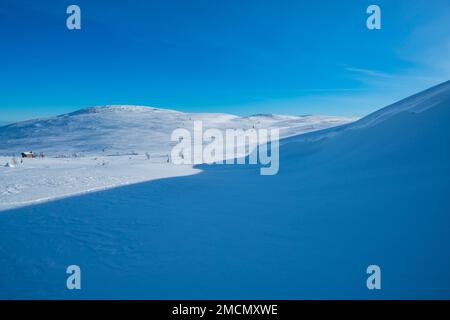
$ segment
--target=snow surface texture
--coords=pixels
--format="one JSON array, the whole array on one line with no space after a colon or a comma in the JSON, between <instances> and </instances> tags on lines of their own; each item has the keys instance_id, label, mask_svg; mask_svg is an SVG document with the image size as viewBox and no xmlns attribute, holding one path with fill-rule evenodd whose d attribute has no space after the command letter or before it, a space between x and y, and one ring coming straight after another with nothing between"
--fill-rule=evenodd
<instances>
[{"instance_id":1,"label":"snow surface texture","mask_svg":"<svg viewBox=\"0 0 450 320\"><path fill-rule=\"evenodd\" d=\"M175 166L167 163L167 159L173 145L170 140L172 131L177 128L188 128L192 133L193 121L202 121L205 128L214 128L221 129L280 128L282 137L348 123L352 118L325 116L299 116L257 115L249 117L241 117L225 114L190 114L169 110L138 106L109 106L80 110L73 113L47 119L26 121L0 128L0 210L16 207L82 193L139 182L168 177L192 174L201 171L187 166ZM15 160L11 157L25 151L44 152L45 159L24 159L22 164L17 156Z\"/></svg>"},{"instance_id":2,"label":"snow surface texture","mask_svg":"<svg viewBox=\"0 0 450 320\"><path fill-rule=\"evenodd\" d=\"M280 173L274 176L260 176L257 166L202 165L200 174L151 181L3 212L0 219L0 298L72 298L237 299L366 298L370 299L391 298L411 299L450 298L450 207L449 202L450 180L450 81L438 86L395 104L352 124L286 139L280 149ZM70 264L80 265L82 272L82 290L67 291L65 269ZM368 290L366 268L373 263L381 267L382 290Z\"/></svg>"}]
</instances>

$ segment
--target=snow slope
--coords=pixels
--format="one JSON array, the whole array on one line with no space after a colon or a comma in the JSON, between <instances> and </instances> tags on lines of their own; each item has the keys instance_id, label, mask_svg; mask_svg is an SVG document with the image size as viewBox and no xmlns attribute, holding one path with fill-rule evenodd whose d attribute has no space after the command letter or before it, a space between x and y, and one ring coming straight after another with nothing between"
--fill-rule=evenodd
<instances>
[{"instance_id":1,"label":"snow slope","mask_svg":"<svg viewBox=\"0 0 450 320\"><path fill-rule=\"evenodd\" d=\"M215 128L219 129L234 128L244 129L277 127L281 130L280 135L285 136L303 133L343 124L356 118L328 116L277 116L269 115L246 117L240 117L228 114L183 113L178 111L139 106L106 106L85 109L51 118L26 121L13 124L0 128L0 155L9 155L31 150L38 152L43 152L49 156L68 155L75 153L87 155L101 155L122 154L136 152L147 152L157 155L164 155L170 152L170 136L173 130L180 128L192 129L194 121L202 121L205 128Z\"/></svg>"},{"instance_id":2,"label":"snow slope","mask_svg":"<svg viewBox=\"0 0 450 320\"><path fill-rule=\"evenodd\" d=\"M116 187L149 180L194 174L201 171L190 166L177 166L167 163L163 158L147 160L144 155L132 155L111 157L103 156L96 157L64 158L24 159L24 163L12 168L11 157L0 157L0 210L2 210L39 203L60 198Z\"/></svg>"},{"instance_id":3,"label":"snow slope","mask_svg":"<svg viewBox=\"0 0 450 320\"><path fill-rule=\"evenodd\" d=\"M245 299L327 299L331 298L406 299L450 299L450 207L449 203L450 181L450 81L395 104L350 125L286 139L280 149L280 170L277 176L260 176L257 166L202 165L200 174L152 181L4 212L0 216L0 298L64 298ZM65 268L73 263L82 268L82 291L70 291L65 288ZM366 268L374 263L382 269L382 290L368 290Z\"/></svg>"},{"instance_id":4,"label":"snow slope","mask_svg":"<svg viewBox=\"0 0 450 320\"><path fill-rule=\"evenodd\" d=\"M292 139L286 139L285 142L290 142L294 140L298 141L313 140L318 140L336 135L348 130L361 129L374 126L395 116L402 113L420 113L428 109L442 105L446 105L450 99L449 80L439 85L409 97L391 105L383 108L365 117L351 123L327 130L323 130L317 133L303 135L295 137Z\"/></svg>"}]
</instances>

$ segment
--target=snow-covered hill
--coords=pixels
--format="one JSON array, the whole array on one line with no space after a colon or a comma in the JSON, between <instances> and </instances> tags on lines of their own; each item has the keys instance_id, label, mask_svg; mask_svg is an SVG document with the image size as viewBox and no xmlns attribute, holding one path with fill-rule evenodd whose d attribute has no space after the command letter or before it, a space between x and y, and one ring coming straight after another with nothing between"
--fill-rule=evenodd
<instances>
[{"instance_id":1,"label":"snow-covered hill","mask_svg":"<svg viewBox=\"0 0 450 320\"><path fill-rule=\"evenodd\" d=\"M380 110L352 124L285 139L280 149L280 172L273 176L261 176L256 166L200 165L202 172L188 176L157 180L13 210L0 214L0 289L0 298L66 298L241 299L389 299L450 299L450 203L450 81ZM83 289L79 291L65 290L65 269L70 263L82 267ZM367 290L367 266L374 264L381 268L381 290Z\"/></svg>"},{"instance_id":2,"label":"snow-covered hill","mask_svg":"<svg viewBox=\"0 0 450 320\"><path fill-rule=\"evenodd\" d=\"M69 155L76 153L87 155L95 155L127 154L134 152L148 152L154 154L167 154L170 150L170 135L174 129L182 127L192 131L193 121L202 121L205 128L213 127L218 129L235 128L243 129L279 127L281 136L288 136L321 129L339 125L355 120L355 118L331 116L292 116L258 115L247 117L240 117L228 114L184 113L172 110L138 106L106 106L85 109L51 118L26 121L0 128L0 155L9 155L26 151L43 152L50 156Z\"/></svg>"},{"instance_id":3,"label":"snow-covered hill","mask_svg":"<svg viewBox=\"0 0 450 320\"><path fill-rule=\"evenodd\" d=\"M200 171L188 166L174 166L167 162L171 147L170 137L173 130L181 127L192 131L194 121L202 121L204 128L232 129L266 128L279 127L282 137L321 129L346 123L354 118L327 116L299 116L257 115L249 117L242 117L226 114L186 113L170 110L139 106L106 106L80 110L72 113L45 119L25 121L0 128L0 210L31 204L82 193L96 191L118 186L161 178L192 174ZM44 152L46 159L21 159L11 157L25 151Z\"/></svg>"}]
</instances>

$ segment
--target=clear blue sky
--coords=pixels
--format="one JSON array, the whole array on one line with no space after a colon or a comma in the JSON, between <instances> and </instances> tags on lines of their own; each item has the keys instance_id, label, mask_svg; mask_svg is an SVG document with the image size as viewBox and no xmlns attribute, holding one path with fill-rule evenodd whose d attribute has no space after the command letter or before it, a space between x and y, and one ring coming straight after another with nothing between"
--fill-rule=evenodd
<instances>
[{"instance_id":1,"label":"clear blue sky","mask_svg":"<svg viewBox=\"0 0 450 320\"><path fill-rule=\"evenodd\" d=\"M89 0L0 0L0 120L10 121L59 114L95 105L116 104L139 104L197 112L225 112L239 114L263 113L364 115L396 100L449 79L450 71L450 0L392 0L380 1L344 0L285 1L281 0L160 0L135 1ZM372 3L380 5L382 12L382 30L372 32L366 28L366 7ZM66 7L71 4L80 5L82 13L82 30L70 31L66 28Z\"/></svg>"}]
</instances>

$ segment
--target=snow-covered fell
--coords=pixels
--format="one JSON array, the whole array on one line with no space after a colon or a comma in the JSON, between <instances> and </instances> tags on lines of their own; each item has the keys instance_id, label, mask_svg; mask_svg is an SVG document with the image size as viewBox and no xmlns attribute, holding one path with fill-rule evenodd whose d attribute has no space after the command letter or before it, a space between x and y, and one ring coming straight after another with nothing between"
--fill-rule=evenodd
<instances>
[{"instance_id":1,"label":"snow-covered fell","mask_svg":"<svg viewBox=\"0 0 450 320\"><path fill-rule=\"evenodd\" d=\"M293 135L347 123L354 118L327 116L289 116L257 115L249 117L240 117L228 114L200 113L183 113L178 111L141 106L120 105L88 108L55 117L21 122L0 128L0 210L47 201L54 199L155 179L193 174L200 171L189 166L174 166L167 162L168 156L173 145L170 140L172 131L177 128L184 128L192 130L194 121L202 121L204 128L232 129L267 128L279 127L282 136ZM12 157L25 151L33 151L37 154L44 153L46 157L42 159L22 159Z\"/></svg>"},{"instance_id":2,"label":"snow-covered fell","mask_svg":"<svg viewBox=\"0 0 450 320\"><path fill-rule=\"evenodd\" d=\"M280 128L280 136L289 136L326 128L347 123L356 118L332 116L285 116L257 115L249 117L240 117L228 114L200 113L183 113L178 111L141 106L130 106L120 105L89 108L51 118L26 121L13 124L0 128L0 155L8 155L28 151L43 152L50 156L67 155L74 153L86 155L98 154L96 155L126 154L134 152L146 152L162 155L169 153L170 149L170 136L173 130L180 128L192 129L194 121L202 121L205 128L225 129L230 128L248 129L253 127L258 128Z\"/></svg>"}]
</instances>

